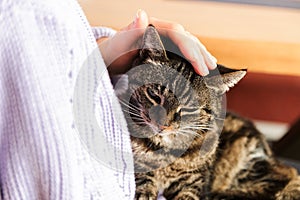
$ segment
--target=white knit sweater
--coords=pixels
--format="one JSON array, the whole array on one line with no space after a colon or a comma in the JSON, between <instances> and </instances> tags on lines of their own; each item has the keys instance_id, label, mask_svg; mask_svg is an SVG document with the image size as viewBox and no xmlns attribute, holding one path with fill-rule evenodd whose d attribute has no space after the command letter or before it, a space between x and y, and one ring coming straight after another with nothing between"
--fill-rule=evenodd
<instances>
[{"instance_id":1,"label":"white knit sweater","mask_svg":"<svg viewBox=\"0 0 300 200\"><path fill-rule=\"evenodd\" d=\"M133 199L134 193L134 177L132 173L133 165L129 136L125 121L112 89L106 68L96 44L95 37L110 36L115 32L107 28L94 28L94 34L77 2L73 0L0 0L0 200L47 200L124 199ZM96 119L99 130L95 130L91 121ZM94 100L92 105L86 105L91 102L79 97L88 97ZM96 73L85 73L83 68ZM82 139L83 134L87 136L88 140ZM73 94L79 91L77 96Z\"/></svg>"}]
</instances>

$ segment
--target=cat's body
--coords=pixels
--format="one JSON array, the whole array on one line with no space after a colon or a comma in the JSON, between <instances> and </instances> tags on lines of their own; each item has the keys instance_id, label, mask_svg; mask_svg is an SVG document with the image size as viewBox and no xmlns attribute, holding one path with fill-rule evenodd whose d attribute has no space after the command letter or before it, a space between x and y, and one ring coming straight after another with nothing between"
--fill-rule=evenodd
<instances>
[{"instance_id":1,"label":"cat's body","mask_svg":"<svg viewBox=\"0 0 300 200\"><path fill-rule=\"evenodd\" d=\"M274 157L265 139L250 121L230 113L225 114L222 102L222 95L245 75L245 70L233 70L220 66L204 78L195 73L192 66L185 60L171 53L167 54L154 27L148 26L144 36L144 43L140 53L140 57L135 61L134 68L128 74L128 88L125 93L119 95L130 132L135 163L136 189L136 199L155 199L161 190L166 199L172 199L269 199L287 200L292 199L300 199L300 181L296 172L293 168L281 164Z\"/></svg>"},{"instance_id":2,"label":"cat's body","mask_svg":"<svg viewBox=\"0 0 300 200\"><path fill-rule=\"evenodd\" d=\"M264 137L256 129L253 124L249 121L233 114L228 113L224 123L224 128L220 136L218 146L205 158L201 157L198 152L189 152L177 159L172 163L165 167L144 173L136 173L137 188L136 199L156 199L159 191L163 191L163 195L168 199L209 199L256 200L279 199L285 200L294 199L300 199L300 180L295 169L282 164L275 159ZM147 157L158 157L153 152L144 156ZM283 189L293 180L295 181L290 188ZM136 151L136 156L141 156Z\"/></svg>"}]
</instances>

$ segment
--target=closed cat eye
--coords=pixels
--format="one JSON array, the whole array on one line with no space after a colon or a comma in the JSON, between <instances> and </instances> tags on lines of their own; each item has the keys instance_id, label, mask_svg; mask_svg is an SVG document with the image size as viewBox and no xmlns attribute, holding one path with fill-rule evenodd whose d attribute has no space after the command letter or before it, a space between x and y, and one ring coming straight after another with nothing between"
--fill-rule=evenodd
<instances>
[{"instance_id":1,"label":"closed cat eye","mask_svg":"<svg viewBox=\"0 0 300 200\"><path fill-rule=\"evenodd\" d=\"M161 103L161 99L151 88L147 88L146 91L149 97L154 100L157 104L160 104Z\"/></svg>"},{"instance_id":2,"label":"closed cat eye","mask_svg":"<svg viewBox=\"0 0 300 200\"><path fill-rule=\"evenodd\" d=\"M150 88L148 87L146 90L148 95L151 97L153 97L157 96L154 91Z\"/></svg>"},{"instance_id":3,"label":"closed cat eye","mask_svg":"<svg viewBox=\"0 0 300 200\"><path fill-rule=\"evenodd\" d=\"M180 121L181 119L181 109L178 110L178 111L174 113L174 115L173 120L176 121Z\"/></svg>"}]
</instances>

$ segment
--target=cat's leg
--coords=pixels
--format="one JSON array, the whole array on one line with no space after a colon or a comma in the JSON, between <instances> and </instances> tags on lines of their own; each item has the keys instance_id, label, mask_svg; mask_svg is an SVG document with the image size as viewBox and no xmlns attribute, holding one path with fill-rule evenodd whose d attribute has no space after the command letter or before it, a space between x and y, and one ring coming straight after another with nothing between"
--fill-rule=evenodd
<instances>
[{"instance_id":1,"label":"cat's leg","mask_svg":"<svg viewBox=\"0 0 300 200\"><path fill-rule=\"evenodd\" d=\"M210 200L220 200L224 199L229 200L265 200L269 199L284 200L300 200L300 176L298 176L290 181L284 188L275 195L275 197L270 196L265 193L265 195L261 194L260 195L254 194L255 195L248 194L244 192L238 191L231 191L220 193L216 192L211 194L208 198Z\"/></svg>"},{"instance_id":2,"label":"cat's leg","mask_svg":"<svg viewBox=\"0 0 300 200\"><path fill-rule=\"evenodd\" d=\"M218 182L220 183L214 185L219 187L214 187L211 194L209 199L216 200L226 199L245 200L300 200L300 178L295 178L297 177L297 173L294 168L289 167L282 164L270 158L270 160L258 160L254 162L250 162L235 173L234 177L228 183L229 176L222 182ZM218 181L222 181L220 178ZM223 187L221 186L223 182Z\"/></svg>"},{"instance_id":3,"label":"cat's leg","mask_svg":"<svg viewBox=\"0 0 300 200\"><path fill-rule=\"evenodd\" d=\"M289 182L297 177L297 173L294 168L284 165L277 161L273 156L270 148L265 139L252 123L239 117L232 115L227 115L223 131L220 140L217 158L213 174L214 176L212 187L212 194L215 194L216 198L214 199L222 199L221 196L225 199L231 199L231 197L235 199L276 199L275 195L280 196L284 196L288 190L283 190ZM284 193L278 193L278 191L282 191ZM244 196L246 198L238 198Z\"/></svg>"},{"instance_id":4,"label":"cat's leg","mask_svg":"<svg viewBox=\"0 0 300 200\"><path fill-rule=\"evenodd\" d=\"M270 199L275 199L275 194L286 186L296 175L296 171L292 168L284 165L276 161L272 156L265 153L263 146L265 142L261 143L257 138L244 138L233 143L231 147L235 152L231 157L235 156L237 160L236 164L233 160L227 159L219 162L216 170L218 170L216 174L220 174L220 176L216 176L213 183L212 190L216 195L213 199L261 199L265 200ZM258 149L249 148L253 143ZM239 150L239 153L233 149Z\"/></svg>"},{"instance_id":5,"label":"cat's leg","mask_svg":"<svg viewBox=\"0 0 300 200\"><path fill-rule=\"evenodd\" d=\"M300 198L300 176L299 176L296 178L291 180L284 188L284 189L276 194L276 200L299 200Z\"/></svg>"},{"instance_id":6,"label":"cat's leg","mask_svg":"<svg viewBox=\"0 0 300 200\"><path fill-rule=\"evenodd\" d=\"M158 195L158 189L157 184L154 178L154 174L152 172L149 172L145 173L136 173L135 176L136 187L135 200L156 200Z\"/></svg>"}]
</instances>

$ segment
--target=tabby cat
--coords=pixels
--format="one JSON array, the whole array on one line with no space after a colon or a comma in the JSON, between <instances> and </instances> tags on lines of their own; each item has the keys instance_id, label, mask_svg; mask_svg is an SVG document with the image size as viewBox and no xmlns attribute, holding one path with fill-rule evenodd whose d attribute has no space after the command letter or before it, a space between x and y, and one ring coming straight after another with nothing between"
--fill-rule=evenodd
<instances>
[{"instance_id":1,"label":"tabby cat","mask_svg":"<svg viewBox=\"0 0 300 200\"><path fill-rule=\"evenodd\" d=\"M143 37L142 47L132 69L123 77L122 84L127 84L125 89L117 94L121 102L131 135L132 147L135 161L136 199L157 199L159 192L167 199L185 200L194 199L238 199L245 200L274 199L283 200L300 199L300 179L295 169L284 165L275 159L264 137L254 126L251 121L231 113L225 113L223 94L231 87L244 77L246 70L239 70L229 69L220 65L206 77L196 74L191 64L179 55L166 50L155 28L150 25L146 30Z\"/></svg>"}]
</instances>

